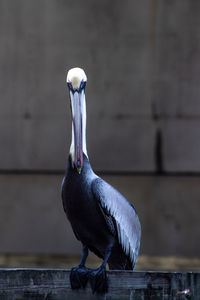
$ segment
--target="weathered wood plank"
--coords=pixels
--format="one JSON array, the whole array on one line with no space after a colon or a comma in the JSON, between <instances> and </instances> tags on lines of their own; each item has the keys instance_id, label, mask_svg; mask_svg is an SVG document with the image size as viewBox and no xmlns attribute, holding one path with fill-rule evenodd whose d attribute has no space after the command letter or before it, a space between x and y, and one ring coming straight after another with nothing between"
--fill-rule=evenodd
<instances>
[{"instance_id":1,"label":"weathered wood plank","mask_svg":"<svg viewBox=\"0 0 200 300\"><path fill-rule=\"evenodd\" d=\"M188 289L190 292L190 299L199 299L200 291L200 272L182 272L165 272L133 271L108 271L109 283L109 289L107 295L92 295L89 284L85 290L75 291L71 290L69 279L69 270L59 269L0 269L0 299L5 300L10 299L14 300L21 299L45 299L54 300L63 299L61 300L70 299L139 299L183 299L182 295L176 294Z\"/></svg>"}]
</instances>

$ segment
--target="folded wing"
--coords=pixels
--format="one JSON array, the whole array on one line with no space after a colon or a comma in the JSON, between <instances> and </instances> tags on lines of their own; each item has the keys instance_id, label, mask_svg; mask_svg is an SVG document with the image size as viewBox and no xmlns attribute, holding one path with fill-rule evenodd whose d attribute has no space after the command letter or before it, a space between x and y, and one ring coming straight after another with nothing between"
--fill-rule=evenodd
<instances>
[{"instance_id":1,"label":"folded wing","mask_svg":"<svg viewBox=\"0 0 200 300\"><path fill-rule=\"evenodd\" d=\"M135 265L139 251L141 234L141 229L139 220L134 208L117 190L100 178L98 178L93 181L92 186L92 190L95 197L99 202L100 207L103 211L106 210L107 214L111 216L115 220L116 226L116 233L118 240L119 244L121 245L124 252L130 259L134 268L134 264ZM113 224L111 224L111 231L113 235Z\"/></svg>"}]
</instances>

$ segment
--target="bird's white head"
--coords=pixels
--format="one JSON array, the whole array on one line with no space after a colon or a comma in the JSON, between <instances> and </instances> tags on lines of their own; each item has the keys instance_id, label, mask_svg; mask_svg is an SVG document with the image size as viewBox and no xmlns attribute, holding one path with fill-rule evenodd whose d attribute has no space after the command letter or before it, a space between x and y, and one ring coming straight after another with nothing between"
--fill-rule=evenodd
<instances>
[{"instance_id":1,"label":"bird's white head","mask_svg":"<svg viewBox=\"0 0 200 300\"><path fill-rule=\"evenodd\" d=\"M78 91L84 88L87 81L87 77L83 69L77 67L69 70L67 76L66 81L70 90L76 92L74 91Z\"/></svg>"},{"instance_id":2,"label":"bird's white head","mask_svg":"<svg viewBox=\"0 0 200 300\"><path fill-rule=\"evenodd\" d=\"M85 93L85 89L87 78L85 73L83 69L79 68L74 68L69 70L67 76L66 80L69 90L71 103L72 117L72 141L70 149L70 152L73 164L80 174L83 167L84 153L87 157L86 140L86 112Z\"/></svg>"}]
</instances>

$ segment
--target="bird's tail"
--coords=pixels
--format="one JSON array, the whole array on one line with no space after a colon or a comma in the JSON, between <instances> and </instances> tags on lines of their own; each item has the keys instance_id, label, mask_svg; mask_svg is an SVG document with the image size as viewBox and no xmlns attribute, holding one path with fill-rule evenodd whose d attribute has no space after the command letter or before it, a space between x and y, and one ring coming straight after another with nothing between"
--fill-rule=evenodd
<instances>
[{"instance_id":1,"label":"bird's tail","mask_svg":"<svg viewBox=\"0 0 200 300\"><path fill-rule=\"evenodd\" d=\"M112 270L132 270L134 269L134 265L132 263L130 259L124 252L120 244L115 244L113 248L112 247L112 252L108 260L109 269Z\"/></svg>"}]
</instances>

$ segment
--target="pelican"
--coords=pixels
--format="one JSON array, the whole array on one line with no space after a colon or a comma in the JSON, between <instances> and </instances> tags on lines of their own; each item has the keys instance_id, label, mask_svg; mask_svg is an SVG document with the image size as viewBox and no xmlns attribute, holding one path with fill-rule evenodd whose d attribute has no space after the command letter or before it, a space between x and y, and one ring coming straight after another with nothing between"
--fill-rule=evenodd
<instances>
[{"instance_id":1,"label":"pelican","mask_svg":"<svg viewBox=\"0 0 200 300\"><path fill-rule=\"evenodd\" d=\"M62 184L62 197L64 210L71 225L76 238L82 243L82 257L79 265L71 269L70 280L72 289L77 289L84 288L89 280L93 293L106 293L108 286L108 280L106 272L106 266L108 263L109 269L128 270L133 270L136 263L140 245L141 229L139 219L133 206L113 187L96 175L92 169L88 157L86 143L86 107L85 90L87 79L86 75L83 69L79 68L73 68L68 71L66 82L68 86L71 101L72 123L72 138L66 171ZM103 259L101 266L95 270L87 268L85 265L89 251L92 251L94 254Z\"/></svg>"}]
</instances>

